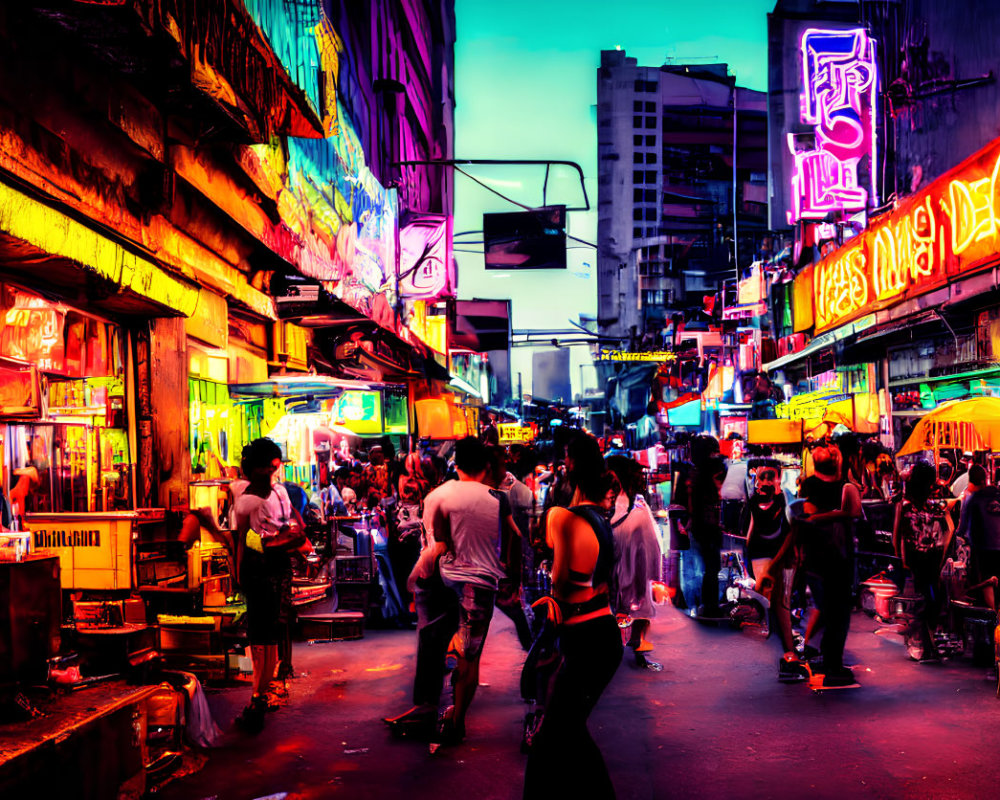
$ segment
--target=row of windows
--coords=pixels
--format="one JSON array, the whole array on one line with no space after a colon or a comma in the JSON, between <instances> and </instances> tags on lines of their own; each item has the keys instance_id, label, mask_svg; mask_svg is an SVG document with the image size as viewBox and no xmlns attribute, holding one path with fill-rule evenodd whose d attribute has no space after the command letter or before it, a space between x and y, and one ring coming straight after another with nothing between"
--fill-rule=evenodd
<instances>
[{"instance_id":1,"label":"row of windows","mask_svg":"<svg viewBox=\"0 0 1000 800\"><path fill-rule=\"evenodd\" d=\"M645 163L649 164L653 164L657 163L657 156L655 152L647 152L645 155ZM642 152L634 152L633 157L633 162L636 164L641 164L644 160Z\"/></svg>"},{"instance_id":2,"label":"row of windows","mask_svg":"<svg viewBox=\"0 0 1000 800\"><path fill-rule=\"evenodd\" d=\"M647 112L656 112L656 104L653 102L645 102L645 104L641 101L636 100L633 104L633 108L634 112L641 112L644 110ZM645 108L642 107L645 105Z\"/></svg>"},{"instance_id":3,"label":"row of windows","mask_svg":"<svg viewBox=\"0 0 1000 800\"><path fill-rule=\"evenodd\" d=\"M633 184L657 184L657 173L654 169L653 171L633 171Z\"/></svg>"},{"instance_id":4,"label":"row of windows","mask_svg":"<svg viewBox=\"0 0 1000 800\"><path fill-rule=\"evenodd\" d=\"M667 268L667 264L661 261L638 261L638 271L640 276L649 277L662 277L666 274Z\"/></svg>"},{"instance_id":5,"label":"row of windows","mask_svg":"<svg viewBox=\"0 0 1000 800\"><path fill-rule=\"evenodd\" d=\"M650 189L634 188L633 193L633 202L656 202L656 189Z\"/></svg>"},{"instance_id":6,"label":"row of windows","mask_svg":"<svg viewBox=\"0 0 1000 800\"><path fill-rule=\"evenodd\" d=\"M645 92L649 93L658 91L658 85L656 81L650 81L640 80L636 79L634 83L634 92Z\"/></svg>"},{"instance_id":7,"label":"row of windows","mask_svg":"<svg viewBox=\"0 0 1000 800\"><path fill-rule=\"evenodd\" d=\"M633 127L636 129L646 128L647 129L653 129L657 128L657 117L653 116L649 116L645 117L641 116L634 116L633 121Z\"/></svg>"},{"instance_id":8,"label":"row of windows","mask_svg":"<svg viewBox=\"0 0 1000 800\"><path fill-rule=\"evenodd\" d=\"M657 236L657 227L652 227L643 229L642 227L633 227L633 239L650 238Z\"/></svg>"},{"instance_id":9,"label":"row of windows","mask_svg":"<svg viewBox=\"0 0 1000 800\"><path fill-rule=\"evenodd\" d=\"M663 306L667 303L672 301L673 292L670 290L642 290L642 302L643 306Z\"/></svg>"},{"instance_id":10,"label":"row of windows","mask_svg":"<svg viewBox=\"0 0 1000 800\"><path fill-rule=\"evenodd\" d=\"M636 221L641 221L645 218L645 221L657 221L657 210L654 206L653 208L634 208L633 213L633 219Z\"/></svg>"},{"instance_id":11,"label":"row of windows","mask_svg":"<svg viewBox=\"0 0 1000 800\"><path fill-rule=\"evenodd\" d=\"M648 135L644 137L642 135L634 135L633 140L634 146L643 146L643 140L645 137L645 146L655 146L656 142L656 135Z\"/></svg>"}]
</instances>

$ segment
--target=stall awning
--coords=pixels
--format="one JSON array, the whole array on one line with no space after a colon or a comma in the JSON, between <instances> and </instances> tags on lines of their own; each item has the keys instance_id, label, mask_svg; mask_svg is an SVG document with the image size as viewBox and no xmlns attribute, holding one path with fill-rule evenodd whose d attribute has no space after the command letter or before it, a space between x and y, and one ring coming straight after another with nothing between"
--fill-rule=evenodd
<instances>
[{"instance_id":1,"label":"stall awning","mask_svg":"<svg viewBox=\"0 0 1000 800\"><path fill-rule=\"evenodd\" d=\"M858 320L814 337L808 346L801 350L781 357L762 366L763 371L771 372L807 357L851 336L873 327L875 323L875 315L869 315Z\"/></svg>"},{"instance_id":2,"label":"stall awning","mask_svg":"<svg viewBox=\"0 0 1000 800\"><path fill-rule=\"evenodd\" d=\"M235 399L256 399L302 397L311 396L317 399L334 399L347 390L377 390L386 384L346 380L323 376L305 375L307 376L278 376L262 382L254 383L231 384L229 388L230 395Z\"/></svg>"},{"instance_id":3,"label":"stall awning","mask_svg":"<svg viewBox=\"0 0 1000 800\"><path fill-rule=\"evenodd\" d=\"M82 273L88 273L107 282L114 290L100 300L101 307L125 313L150 313L150 303L166 315L191 316L198 303L199 287L165 270L156 262L92 227L77 220L54 205L50 205L6 183L0 182L0 268L17 276L24 275L26 282L43 291L82 284Z\"/></svg>"},{"instance_id":4,"label":"stall awning","mask_svg":"<svg viewBox=\"0 0 1000 800\"><path fill-rule=\"evenodd\" d=\"M803 437L803 425L802 420L787 420L776 419L772 420L749 420L747 442L753 444L801 444Z\"/></svg>"}]
</instances>

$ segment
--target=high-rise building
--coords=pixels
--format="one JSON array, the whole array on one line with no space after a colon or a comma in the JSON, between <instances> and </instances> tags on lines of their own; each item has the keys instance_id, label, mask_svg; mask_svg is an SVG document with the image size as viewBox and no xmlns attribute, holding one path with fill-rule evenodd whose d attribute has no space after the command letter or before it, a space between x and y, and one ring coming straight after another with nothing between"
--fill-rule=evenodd
<instances>
[{"instance_id":1,"label":"high-rise building","mask_svg":"<svg viewBox=\"0 0 1000 800\"><path fill-rule=\"evenodd\" d=\"M598 79L598 324L601 333L632 342L645 338L653 345L675 311L702 304L703 295L716 293L722 279L736 276L737 267L747 267L757 256L766 228L767 119L765 94L737 87L725 64L640 66L622 50L602 51Z\"/></svg>"}]
</instances>

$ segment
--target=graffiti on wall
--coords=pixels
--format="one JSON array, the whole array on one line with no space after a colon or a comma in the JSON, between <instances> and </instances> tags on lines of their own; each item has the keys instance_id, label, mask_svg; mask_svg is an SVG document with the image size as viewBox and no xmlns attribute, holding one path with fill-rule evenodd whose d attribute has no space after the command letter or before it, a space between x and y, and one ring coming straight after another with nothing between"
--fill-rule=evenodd
<instances>
[{"instance_id":1,"label":"graffiti on wall","mask_svg":"<svg viewBox=\"0 0 1000 800\"><path fill-rule=\"evenodd\" d=\"M352 60L344 42L318 3L287 4L271 0L254 0L248 7L292 78L322 112L325 138L313 139L292 137L249 147L243 161L258 183L274 194L281 225L291 233L293 246L281 255L293 262L303 274L320 280L335 295L365 315L372 316L376 307L396 307L398 199L396 190L384 188L368 167L358 131L340 93L344 87L357 84L351 75Z\"/></svg>"}]
</instances>

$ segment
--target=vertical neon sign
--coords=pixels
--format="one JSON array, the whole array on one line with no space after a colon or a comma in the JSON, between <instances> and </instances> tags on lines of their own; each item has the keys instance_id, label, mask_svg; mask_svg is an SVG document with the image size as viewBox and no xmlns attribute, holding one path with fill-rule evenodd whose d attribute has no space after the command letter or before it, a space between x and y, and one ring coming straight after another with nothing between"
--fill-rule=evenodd
<instances>
[{"instance_id":1,"label":"vertical neon sign","mask_svg":"<svg viewBox=\"0 0 1000 800\"><path fill-rule=\"evenodd\" d=\"M875 109L878 80L875 59L875 42L864 29L830 30L810 28L803 32L800 44L802 67L802 93L800 97L800 120L814 129L814 142L808 150L796 147L796 134L788 133L788 142L794 161L792 184L792 210L788 215L790 224L801 219L822 219L832 211L860 211L876 201L875 164L876 147ZM870 186L859 186L858 171L860 161L869 157Z\"/></svg>"}]
</instances>

